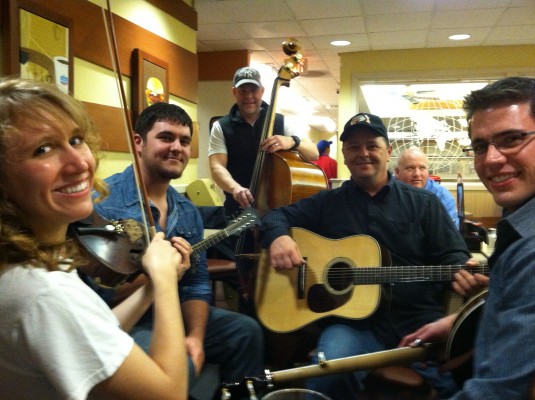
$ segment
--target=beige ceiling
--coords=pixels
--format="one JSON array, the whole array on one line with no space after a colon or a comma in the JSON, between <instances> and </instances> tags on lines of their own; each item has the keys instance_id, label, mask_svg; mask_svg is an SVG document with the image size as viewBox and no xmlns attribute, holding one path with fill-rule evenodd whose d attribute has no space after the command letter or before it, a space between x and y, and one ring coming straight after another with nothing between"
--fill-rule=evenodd
<instances>
[{"instance_id":1,"label":"beige ceiling","mask_svg":"<svg viewBox=\"0 0 535 400\"><path fill-rule=\"evenodd\" d=\"M293 80L290 87L314 105L317 115L329 116L336 121L338 104L337 91L339 87L340 69L339 53L374 50L468 46L535 44L535 0L195 0L195 7L198 12L198 52L247 49L251 51L251 62L272 65L277 71L285 57L280 44L289 37L296 37L301 44L303 56L308 59L308 74ZM471 35L470 39L458 42L449 40L448 35L465 32ZM341 48L330 45L331 40L345 39L353 43L349 46Z\"/></svg>"}]
</instances>

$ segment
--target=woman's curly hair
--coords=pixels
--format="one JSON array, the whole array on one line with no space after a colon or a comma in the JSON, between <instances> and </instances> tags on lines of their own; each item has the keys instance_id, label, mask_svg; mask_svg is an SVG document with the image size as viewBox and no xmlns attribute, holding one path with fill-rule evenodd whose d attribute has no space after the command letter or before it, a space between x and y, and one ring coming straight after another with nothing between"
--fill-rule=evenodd
<instances>
[{"instance_id":1,"label":"woman's curly hair","mask_svg":"<svg viewBox=\"0 0 535 400\"><path fill-rule=\"evenodd\" d=\"M4 181L8 178L6 156L9 151L8 144L19 136L24 135L28 128L33 128L45 125L60 128L66 120L71 119L78 127L98 163L98 153L100 149L100 138L93 123L83 105L75 99L59 90L53 85L41 82L16 78L7 78L0 81L0 181ZM0 187L0 271L10 264L19 263L28 263L38 266L43 266L50 270L58 270L58 255L61 249L62 256L74 259L73 267L81 265L84 261L74 240L68 238L65 242L46 245L38 242L29 228L22 225L20 215L21 210L7 197L1 184ZM107 193L104 182L96 177L95 182L95 189L100 193Z\"/></svg>"}]
</instances>

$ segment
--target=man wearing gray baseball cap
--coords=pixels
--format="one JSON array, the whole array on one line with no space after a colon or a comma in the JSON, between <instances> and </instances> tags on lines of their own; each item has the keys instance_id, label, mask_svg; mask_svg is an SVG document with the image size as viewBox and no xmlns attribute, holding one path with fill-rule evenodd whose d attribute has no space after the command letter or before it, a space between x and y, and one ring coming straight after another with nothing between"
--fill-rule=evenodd
<instances>
[{"instance_id":1,"label":"man wearing gray baseball cap","mask_svg":"<svg viewBox=\"0 0 535 400\"><path fill-rule=\"evenodd\" d=\"M261 144L260 141L266 115L269 105L262 100L264 89L259 71L251 67L244 67L237 70L234 75L232 93L236 101L228 114L217 121L212 126L209 145L209 161L212 178L225 193L225 210L228 216L235 214L241 208L249 207L254 201L253 195L250 190L250 185L257 155L260 150L272 153L283 150L297 150L306 162L318 159L318 152L315 144L299 137L296 128L280 114L276 114L272 135Z\"/></svg>"}]
</instances>

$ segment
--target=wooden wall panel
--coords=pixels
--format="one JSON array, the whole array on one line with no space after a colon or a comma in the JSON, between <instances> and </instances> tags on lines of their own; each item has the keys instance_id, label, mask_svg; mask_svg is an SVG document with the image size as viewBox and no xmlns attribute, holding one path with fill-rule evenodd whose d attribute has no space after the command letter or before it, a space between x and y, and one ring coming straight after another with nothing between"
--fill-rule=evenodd
<instances>
[{"instance_id":1,"label":"wooden wall panel","mask_svg":"<svg viewBox=\"0 0 535 400\"><path fill-rule=\"evenodd\" d=\"M464 189L464 197L465 211L471 214L470 218L477 219L481 217L498 217L502 215L502 208L495 203L493 197L488 191L483 189L477 190ZM449 190L453 197L456 199L456 190Z\"/></svg>"},{"instance_id":2,"label":"wooden wall panel","mask_svg":"<svg viewBox=\"0 0 535 400\"><path fill-rule=\"evenodd\" d=\"M197 14L196 10L191 7L184 2L180 0L147 0L148 2L182 22L189 27L197 31L198 29L198 21Z\"/></svg>"},{"instance_id":3,"label":"wooden wall panel","mask_svg":"<svg viewBox=\"0 0 535 400\"><path fill-rule=\"evenodd\" d=\"M131 76L132 67L131 63L133 49L138 48L169 63L169 90L171 94L194 103L198 103L198 56L116 15L113 15L117 41L121 71L125 76ZM40 0L2 0L2 22L5 38L9 38L15 24L18 29L18 23L12 24L13 12L10 16L9 10L27 6L36 9L46 8L61 16L71 19L73 23L71 35L73 56L77 57L109 69L113 69L104 23L102 8L85 0L48 0L44 2ZM13 41L7 41L6 46L7 55L5 53L6 73L16 73L18 65L18 49L13 45Z\"/></svg>"},{"instance_id":4,"label":"wooden wall panel","mask_svg":"<svg viewBox=\"0 0 535 400\"><path fill-rule=\"evenodd\" d=\"M124 120L124 114L122 108L108 106L89 102L83 102L95 125L102 138L102 150L106 151L129 152L128 142L126 134L126 126ZM193 122L193 132L190 158L198 158L199 154L199 123Z\"/></svg>"},{"instance_id":5,"label":"wooden wall panel","mask_svg":"<svg viewBox=\"0 0 535 400\"><path fill-rule=\"evenodd\" d=\"M123 110L120 108L87 102L83 102L83 103L96 126L103 140L102 150L106 151L129 152L128 143L126 133L126 128L123 115Z\"/></svg>"},{"instance_id":6,"label":"wooden wall panel","mask_svg":"<svg viewBox=\"0 0 535 400\"><path fill-rule=\"evenodd\" d=\"M198 53L199 65L199 81L223 81L232 80L233 76L237 69L249 65L250 61L250 54L248 50L238 50L234 51L202 52Z\"/></svg>"}]
</instances>

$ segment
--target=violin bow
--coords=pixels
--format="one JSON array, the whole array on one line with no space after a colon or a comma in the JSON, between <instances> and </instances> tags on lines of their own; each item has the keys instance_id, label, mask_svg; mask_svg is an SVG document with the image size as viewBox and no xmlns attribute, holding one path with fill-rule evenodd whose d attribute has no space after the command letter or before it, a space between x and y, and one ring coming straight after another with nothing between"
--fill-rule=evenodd
<instances>
[{"instance_id":1,"label":"violin bow","mask_svg":"<svg viewBox=\"0 0 535 400\"><path fill-rule=\"evenodd\" d=\"M123 84L122 76L118 54L118 49L111 8L111 4L110 0L106 0L107 5L107 9L102 8L106 32L111 55L112 62L116 76L125 123L128 142L130 151L133 156L133 162L139 198L141 203L141 209L144 220L148 222L148 228L145 224L147 245L151 238L155 235L156 231L154 219L151 212L150 206L150 202L142 174L140 166L139 156L135 149L135 139L132 124L128 110L126 94Z\"/></svg>"}]
</instances>

